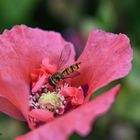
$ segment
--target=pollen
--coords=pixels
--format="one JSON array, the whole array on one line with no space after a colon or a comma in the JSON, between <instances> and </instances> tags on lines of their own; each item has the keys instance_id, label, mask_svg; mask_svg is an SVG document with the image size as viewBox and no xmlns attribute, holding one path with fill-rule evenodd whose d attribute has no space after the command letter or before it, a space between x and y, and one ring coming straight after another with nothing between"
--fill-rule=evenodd
<instances>
[{"instance_id":1,"label":"pollen","mask_svg":"<svg viewBox=\"0 0 140 140\"><path fill-rule=\"evenodd\" d=\"M56 105L60 105L61 101L61 99L57 96L56 92L52 92L48 91L50 92L44 93L42 94L38 101L39 104L43 103L47 103L45 102L50 103Z\"/></svg>"},{"instance_id":2,"label":"pollen","mask_svg":"<svg viewBox=\"0 0 140 140\"><path fill-rule=\"evenodd\" d=\"M39 90L36 92L31 92L30 99L29 97L29 102L30 110L35 109L39 109L48 110L55 113L53 114L56 115L60 115L64 113L65 111L65 107L66 109L67 102L64 96L59 94L61 91L70 86L69 85L65 82L61 84L56 86L57 87L53 88L48 84L45 84L41 86Z\"/></svg>"}]
</instances>

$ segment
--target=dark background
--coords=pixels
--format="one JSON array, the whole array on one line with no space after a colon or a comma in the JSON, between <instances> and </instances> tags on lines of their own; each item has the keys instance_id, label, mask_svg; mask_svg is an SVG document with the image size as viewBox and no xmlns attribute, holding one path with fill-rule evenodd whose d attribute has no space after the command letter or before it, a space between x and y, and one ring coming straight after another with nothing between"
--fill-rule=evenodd
<instances>
[{"instance_id":1,"label":"dark background","mask_svg":"<svg viewBox=\"0 0 140 140\"><path fill-rule=\"evenodd\" d=\"M140 25L140 0L0 0L0 32L2 33L4 29L9 29L13 26L19 24L25 24L31 27L38 27L47 30L52 30L60 32L66 40L70 41L76 46L77 56L80 54L80 50L84 47L87 36L89 32L92 28L99 28L108 31L112 32L117 33L121 32L126 34L130 37L132 46L134 51L133 68L131 72L127 77L120 81L118 81L122 83L122 88L118 97L115 103L109 112L103 116L97 119L96 123L94 125L91 133L87 137L83 138L75 134L71 136L70 140L140 140L140 79ZM0 113L0 139L5 140L12 140L16 136L24 133L28 131L27 125L23 123L10 118L2 113ZM105 89L100 90L104 91Z\"/></svg>"}]
</instances>

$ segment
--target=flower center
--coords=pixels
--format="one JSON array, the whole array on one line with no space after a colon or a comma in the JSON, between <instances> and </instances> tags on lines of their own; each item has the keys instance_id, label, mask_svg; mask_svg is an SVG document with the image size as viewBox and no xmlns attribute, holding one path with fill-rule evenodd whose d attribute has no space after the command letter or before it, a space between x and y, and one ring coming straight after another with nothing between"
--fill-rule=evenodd
<instances>
[{"instance_id":1,"label":"flower center","mask_svg":"<svg viewBox=\"0 0 140 140\"><path fill-rule=\"evenodd\" d=\"M48 110L55 113L55 115L58 115L63 114L66 106L66 102L67 102L65 97L63 95L59 94L61 91L69 86L67 83L64 83L64 85L53 87L52 87L48 84L43 85L37 92L33 93L31 93L29 102L30 104L30 109L39 109Z\"/></svg>"},{"instance_id":2,"label":"flower center","mask_svg":"<svg viewBox=\"0 0 140 140\"><path fill-rule=\"evenodd\" d=\"M62 96L57 96L59 95L55 92L46 92L48 93L43 93L40 97L38 101L39 105L41 109L45 109L49 110L58 114L60 113L61 115L61 110L59 110L59 108L64 109L64 107L65 107L63 103L64 99L64 97Z\"/></svg>"},{"instance_id":3,"label":"flower center","mask_svg":"<svg viewBox=\"0 0 140 140\"><path fill-rule=\"evenodd\" d=\"M31 75L32 85L31 92L29 100L29 116L31 124L35 127L40 125L40 123L49 121L53 118L62 115L67 112L73 109L74 109L80 105L84 102L84 95L82 87L72 87L71 84L71 80L73 79L68 76L72 73L74 77L74 72L79 69L81 63L77 63L64 69L64 70L57 71L57 67L50 64L47 61L43 60L41 66L41 68L34 70L34 71ZM75 74L78 75L78 74L79 73Z\"/></svg>"}]
</instances>

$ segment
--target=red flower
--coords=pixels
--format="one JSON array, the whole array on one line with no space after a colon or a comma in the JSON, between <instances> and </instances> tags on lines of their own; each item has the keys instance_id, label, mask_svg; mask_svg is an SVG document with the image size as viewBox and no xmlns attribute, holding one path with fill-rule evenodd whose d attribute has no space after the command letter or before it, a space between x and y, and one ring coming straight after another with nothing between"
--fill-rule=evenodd
<instances>
[{"instance_id":1,"label":"red flower","mask_svg":"<svg viewBox=\"0 0 140 140\"><path fill-rule=\"evenodd\" d=\"M23 26L16 26L10 31L6 30L0 37L0 57L1 55L0 64L0 111L5 113L14 118L28 122L30 128L34 130L22 136L15 138L18 140L32 140L55 140L53 139L61 140L67 139L74 131L83 136L87 135L91 131L92 122L99 116L106 112L110 107L114 101L115 97L119 90L120 85L117 85L112 89L90 101L89 100L93 92L104 86L112 81L123 77L127 75L131 68L132 52L129 40L127 36L122 34L116 35L111 33L107 33L100 30L93 30L90 34L85 48L81 55L76 62L74 61L75 53L72 44L65 41L58 33L54 32L43 31L39 29L34 29L21 25ZM51 76L63 69L58 69L58 65L61 64L61 68L66 68L74 63L79 63L80 68L77 67L76 71L79 75L72 77L63 77L63 79L58 79L55 77L50 83ZM51 85L55 81L59 80L55 86ZM68 76L74 73L67 75Z\"/></svg>"}]
</instances>

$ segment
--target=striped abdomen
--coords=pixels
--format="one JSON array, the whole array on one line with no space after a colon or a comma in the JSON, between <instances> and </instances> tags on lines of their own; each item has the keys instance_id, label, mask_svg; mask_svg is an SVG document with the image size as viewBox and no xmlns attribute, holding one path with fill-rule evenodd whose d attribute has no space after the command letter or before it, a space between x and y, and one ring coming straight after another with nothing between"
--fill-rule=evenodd
<instances>
[{"instance_id":1,"label":"striped abdomen","mask_svg":"<svg viewBox=\"0 0 140 140\"><path fill-rule=\"evenodd\" d=\"M55 86L62 80L69 77L67 76L70 75L72 73L76 74L76 73L73 72L76 72L80 67L80 63L81 65L80 61L79 63L74 64L70 66L59 72L56 72L53 74L48 78L48 82L51 86ZM77 75L78 74L79 74L78 72Z\"/></svg>"},{"instance_id":2,"label":"striped abdomen","mask_svg":"<svg viewBox=\"0 0 140 140\"><path fill-rule=\"evenodd\" d=\"M66 68L62 71L62 74L65 76L67 76L76 71L80 68L80 66L81 62L74 64Z\"/></svg>"}]
</instances>

